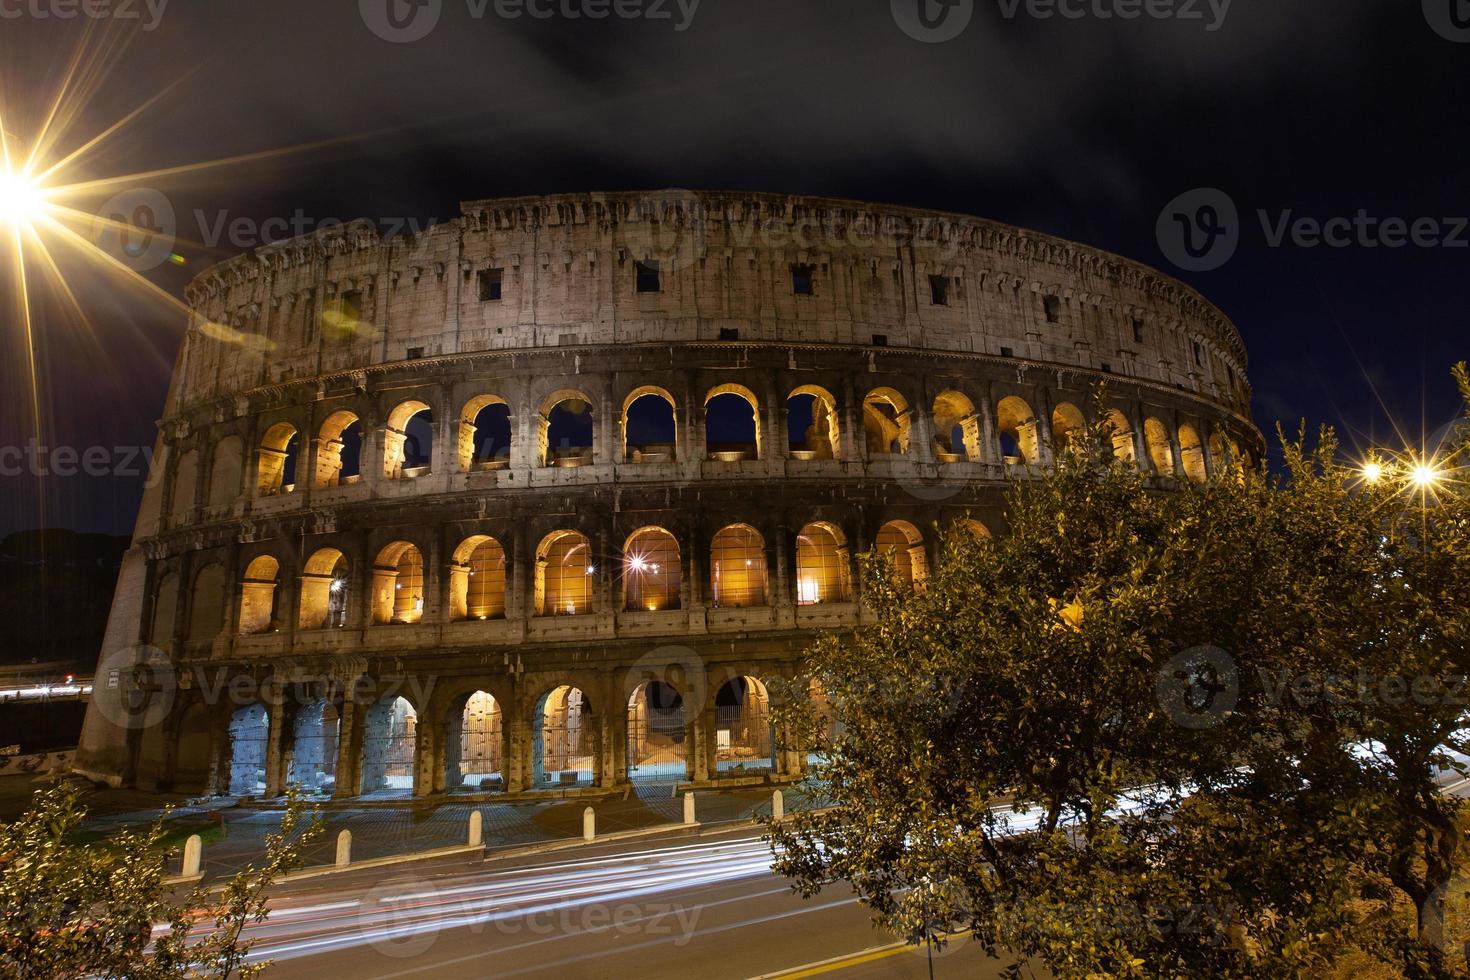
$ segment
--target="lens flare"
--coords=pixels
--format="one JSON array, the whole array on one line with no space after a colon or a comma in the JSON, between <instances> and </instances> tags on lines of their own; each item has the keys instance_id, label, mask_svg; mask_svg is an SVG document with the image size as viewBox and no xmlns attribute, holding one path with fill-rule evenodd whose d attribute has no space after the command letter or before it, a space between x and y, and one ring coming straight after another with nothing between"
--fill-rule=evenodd
<instances>
[{"instance_id":1,"label":"lens flare","mask_svg":"<svg viewBox=\"0 0 1470 980\"><path fill-rule=\"evenodd\" d=\"M12 170L7 166L0 170L0 224L23 229L27 229L44 214L46 205L45 196L41 183L28 174Z\"/></svg>"}]
</instances>

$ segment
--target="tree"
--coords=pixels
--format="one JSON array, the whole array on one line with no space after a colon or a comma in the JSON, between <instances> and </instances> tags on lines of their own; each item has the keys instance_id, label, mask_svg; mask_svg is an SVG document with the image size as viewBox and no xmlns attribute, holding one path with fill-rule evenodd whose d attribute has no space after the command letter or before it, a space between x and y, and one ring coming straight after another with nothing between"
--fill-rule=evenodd
<instances>
[{"instance_id":1,"label":"tree","mask_svg":"<svg viewBox=\"0 0 1470 980\"><path fill-rule=\"evenodd\" d=\"M322 830L316 816L307 821L302 802L291 792L279 832L268 836L261 866L239 871L216 897L197 885L180 901L172 900L164 883L163 841L167 811L144 832L122 831L110 838L110 846L69 843L87 813L74 786L64 784L37 793L30 811L0 832L0 975L18 978L126 978L140 980L187 977L250 977L266 964L244 965L251 944L240 939L245 925L263 921L269 913L265 891L300 862L303 847ZM196 923L212 919L215 928L204 939L193 939Z\"/></svg>"},{"instance_id":2,"label":"tree","mask_svg":"<svg viewBox=\"0 0 1470 980\"><path fill-rule=\"evenodd\" d=\"M1451 688L1465 650L1467 562L1463 509L1445 506L1404 534L1403 499L1392 487L1361 487L1359 475L1340 462L1329 430L1309 452L1302 437L1287 441L1284 479L1225 464L1208 484L1157 492L1113 453L1108 431L1095 425L1050 470L1014 484L1007 495L1008 534L989 541L950 540L921 591L896 584L881 555L863 559L864 598L876 620L849 636L823 638L808 659L837 723L831 740L801 697L807 677L786 692L790 730L828 754L821 769L832 808L773 828L776 865L804 893L847 881L883 923L916 941L933 941L950 928L973 935L988 951L1041 962L1055 974L1285 976L1323 969L1348 949L1363 949L1413 974L1440 974L1451 968L1435 942L1433 903L1417 944L1385 912L1381 883L1389 880L1417 903L1442 891L1463 862L1457 803L1439 794L1432 780L1463 709L1440 701L1386 704L1365 695L1363 678L1434 679Z\"/></svg>"}]
</instances>

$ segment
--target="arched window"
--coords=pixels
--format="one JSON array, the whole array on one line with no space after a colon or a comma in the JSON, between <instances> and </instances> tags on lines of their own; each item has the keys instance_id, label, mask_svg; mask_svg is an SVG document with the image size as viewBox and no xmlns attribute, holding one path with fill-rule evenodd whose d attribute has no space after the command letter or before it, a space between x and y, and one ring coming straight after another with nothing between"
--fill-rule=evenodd
<instances>
[{"instance_id":1,"label":"arched window","mask_svg":"<svg viewBox=\"0 0 1470 980\"><path fill-rule=\"evenodd\" d=\"M671 533L661 528L645 528L634 533L625 544L623 568L625 599L625 609L629 611L660 611L680 608L681 602L680 594L682 577L680 549L677 541Z\"/></svg>"},{"instance_id":2,"label":"arched window","mask_svg":"<svg viewBox=\"0 0 1470 980\"><path fill-rule=\"evenodd\" d=\"M1197 431L1193 426L1186 423L1181 425L1177 431L1183 470L1186 477L1197 483L1204 483L1208 479L1203 445Z\"/></svg>"},{"instance_id":3,"label":"arched window","mask_svg":"<svg viewBox=\"0 0 1470 980\"><path fill-rule=\"evenodd\" d=\"M1155 471L1161 476L1174 476L1175 468L1171 443L1167 428L1159 419L1151 417L1145 420L1145 439L1149 456Z\"/></svg>"},{"instance_id":4,"label":"arched window","mask_svg":"<svg viewBox=\"0 0 1470 980\"><path fill-rule=\"evenodd\" d=\"M736 462L761 459L762 443L758 399L747 387L728 383L713 389L707 394L705 404L705 425L706 447L709 459L722 462Z\"/></svg>"},{"instance_id":5,"label":"arched window","mask_svg":"<svg viewBox=\"0 0 1470 980\"><path fill-rule=\"evenodd\" d=\"M389 415L384 440L384 476L390 480L415 478L430 472L433 452L433 414L429 404L416 400L400 403Z\"/></svg>"},{"instance_id":6,"label":"arched window","mask_svg":"<svg viewBox=\"0 0 1470 980\"><path fill-rule=\"evenodd\" d=\"M927 558L921 534L911 523L904 521L891 521L881 526L876 541L877 554L890 556L894 564L895 576L899 583L912 588L920 586L928 575Z\"/></svg>"},{"instance_id":7,"label":"arched window","mask_svg":"<svg viewBox=\"0 0 1470 980\"><path fill-rule=\"evenodd\" d=\"M407 699L390 693L368 708L364 720L361 790L362 794L403 795L413 789L417 728L417 711Z\"/></svg>"},{"instance_id":8,"label":"arched window","mask_svg":"<svg viewBox=\"0 0 1470 980\"><path fill-rule=\"evenodd\" d=\"M188 639L197 642L210 640L219 635L224 625L226 603L225 588L225 571L222 564L212 563L202 568L195 576L190 613Z\"/></svg>"},{"instance_id":9,"label":"arched window","mask_svg":"<svg viewBox=\"0 0 1470 980\"><path fill-rule=\"evenodd\" d=\"M567 786L592 784L596 773L597 732L590 701L579 688L563 685L547 693L537 702L533 731L533 779L536 786L551 784Z\"/></svg>"},{"instance_id":10,"label":"arched window","mask_svg":"<svg viewBox=\"0 0 1470 980\"><path fill-rule=\"evenodd\" d=\"M879 388L869 393L863 401L863 416L867 447L870 457L908 454L910 448L911 415L906 399L893 388Z\"/></svg>"},{"instance_id":11,"label":"arched window","mask_svg":"<svg viewBox=\"0 0 1470 980\"><path fill-rule=\"evenodd\" d=\"M178 575L171 572L166 574L160 579L155 593L150 634L150 644L166 651L171 650L178 611L180 588L180 580Z\"/></svg>"},{"instance_id":12,"label":"arched window","mask_svg":"<svg viewBox=\"0 0 1470 980\"><path fill-rule=\"evenodd\" d=\"M740 524L724 528L714 536L711 546L711 593L713 605L719 609L767 605L768 578L764 539L756 530L748 525Z\"/></svg>"},{"instance_id":13,"label":"arched window","mask_svg":"<svg viewBox=\"0 0 1470 980\"><path fill-rule=\"evenodd\" d=\"M229 770L228 793L233 796L260 796L266 792L266 770L269 722L269 713L263 704L255 704L238 708L233 712L228 730L230 766Z\"/></svg>"},{"instance_id":14,"label":"arched window","mask_svg":"<svg viewBox=\"0 0 1470 980\"><path fill-rule=\"evenodd\" d=\"M211 508L225 508L233 504L241 492L243 469L243 443L238 436L227 436L215 446L208 493L208 503Z\"/></svg>"},{"instance_id":15,"label":"arched window","mask_svg":"<svg viewBox=\"0 0 1470 980\"><path fill-rule=\"evenodd\" d=\"M446 787L450 790L467 790L473 793L504 789L503 762L504 718L500 705L493 696L482 690L462 698L463 707L459 710L451 710L446 714L445 753Z\"/></svg>"},{"instance_id":16,"label":"arched window","mask_svg":"<svg viewBox=\"0 0 1470 980\"><path fill-rule=\"evenodd\" d=\"M247 635L280 630L280 623L276 608L279 600L278 579L280 564L273 556L261 555L252 560L246 570L242 584L239 614L239 630L242 635Z\"/></svg>"},{"instance_id":17,"label":"arched window","mask_svg":"<svg viewBox=\"0 0 1470 980\"><path fill-rule=\"evenodd\" d=\"M1104 420L1106 426L1111 435L1113 455L1116 459L1136 464L1137 456L1132 428L1126 417L1120 410L1114 408L1108 410Z\"/></svg>"},{"instance_id":18,"label":"arched window","mask_svg":"<svg viewBox=\"0 0 1470 980\"><path fill-rule=\"evenodd\" d=\"M688 723L683 696L674 685L659 679L639 684L631 694L627 706L627 764L629 780L676 780L684 778L688 770Z\"/></svg>"},{"instance_id":19,"label":"arched window","mask_svg":"<svg viewBox=\"0 0 1470 980\"><path fill-rule=\"evenodd\" d=\"M851 601L850 575L847 545L841 531L834 525L824 522L807 524L799 533L797 541L797 600L799 605L845 602Z\"/></svg>"},{"instance_id":20,"label":"arched window","mask_svg":"<svg viewBox=\"0 0 1470 980\"><path fill-rule=\"evenodd\" d=\"M676 418L674 400L666 390L651 386L643 386L630 393L624 403L622 419L625 461L635 463L671 462L676 459Z\"/></svg>"},{"instance_id":21,"label":"arched window","mask_svg":"<svg viewBox=\"0 0 1470 980\"><path fill-rule=\"evenodd\" d=\"M768 694L765 685L754 677L743 676L730 679L721 686L715 696L716 770L722 772L774 768L774 738Z\"/></svg>"},{"instance_id":22,"label":"arched window","mask_svg":"<svg viewBox=\"0 0 1470 980\"><path fill-rule=\"evenodd\" d=\"M343 628L347 622L349 571L348 564L342 552L334 548L322 548L313 553L305 564L301 578L298 629L305 630Z\"/></svg>"},{"instance_id":23,"label":"arched window","mask_svg":"<svg viewBox=\"0 0 1470 980\"><path fill-rule=\"evenodd\" d=\"M983 522L970 518L961 518L952 523L948 532L952 539L965 534L976 541L983 541L993 538L992 532Z\"/></svg>"},{"instance_id":24,"label":"arched window","mask_svg":"<svg viewBox=\"0 0 1470 980\"><path fill-rule=\"evenodd\" d=\"M540 439L538 460L541 466L576 467L592 464L594 456L594 415L590 400L580 392L565 390L551 394L544 402L539 420Z\"/></svg>"},{"instance_id":25,"label":"arched window","mask_svg":"<svg viewBox=\"0 0 1470 980\"><path fill-rule=\"evenodd\" d=\"M171 515L176 521L182 521L190 515L195 507L198 487L199 452L191 449L180 456L174 476Z\"/></svg>"},{"instance_id":26,"label":"arched window","mask_svg":"<svg viewBox=\"0 0 1470 980\"><path fill-rule=\"evenodd\" d=\"M506 559L502 546L492 537L481 535L469 538L461 544L454 554L450 572L451 578L450 585L451 621L504 619L506 610Z\"/></svg>"},{"instance_id":27,"label":"arched window","mask_svg":"<svg viewBox=\"0 0 1470 980\"><path fill-rule=\"evenodd\" d=\"M840 457L840 429L834 396L824 388L808 384L793 391L787 400L788 438L792 457L798 459L835 459Z\"/></svg>"},{"instance_id":28,"label":"arched window","mask_svg":"<svg viewBox=\"0 0 1470 980\"><path fill-rule=\"evenodd\" d=\"M996 424L1002 457L1007 464L1035 464L1040 462L1038 426L1034 411L1026 401L1016 396L1007 396L998 403L996 413Z\"/></svg>"},{"instance_id":29,"label":"arched window","mask_svg":"<svg viewBox=\"0 0 1470 980\"><path fill-rule=\"evenodd\" d=\"M324 422L319 435L315 487L321 489L353 484L359 481L363 433L360 421L354 413L344 410L335 412Z\"/></svg>"},{"instance_id":30,"label":"arched window","mask_svg":"<svg viewBox=\"0 0 1470 980\"><path fill-rule=\"evenodd\" d=\"M373 569L373 622L379 624L397 623L408 624L419 622L424 614L425 579L423 558L418 548L407 542L391 543L379 553Z\"/></svg>"},{"instance_id":31,"label":"arched window","mask_svg":"<svg viewBox=\"0 0 1470 980\"><path fill-rule=\"evenodd\" d=\"M334 791L339 743L340 713L336 704L326 699L317 699L298 708L294 724L292 752L287 777L288 783L298 786L309 794L330 794Z\"/></svg>"},{"instance_id":32,"label":"arched window","mask_svg":"<svg viewBox=\"0 0 1470 980\"><path fill-rule=\"evenodd\" d=\"M458 441L458 459L460 471L465 472L500 469L509 465L512 440L509 404L498 395L486 394L470 400L465 406L460 418Z\"/></svg>"},{"instance_id":33,"label":"arched window","mask_svg":"<svg viewBox=\"0 0 1470 980\"><path fill-rule=\"evenodd\" d=\"M1216 429L1211 433L1209 444L1211 462L1217 474L1222 472L1231 465L1231 453L1228 441L1221 430Z\"/></svg>"},{"instance_id":34,"label":"arched window","mask_svg":"<svg viewBox=\"0 0 1470 980\"><path fill-rule=\"evenodd\" d=\"M538 616L580 615L592 612L593 583L596 569L592 559L589 540L577 531L557 531L547 536L538 547L535 581L535 609Z\"/></svg>"},{"instance_id":35,"label":"arched window","mask_svg":"<svg viewBox=\"0 0 1470 980\"><path fill-rule=\"evenodd\" d=\"M281 422L269 427L260 444L257 471L257 496L273 496L294 491L296 483L300 441L299 434L294 426L286 422Z\"/></svg>"},{"instance_id":36,"label":"arched window","mask_svg":"<svg viewBox=\"0 0 1470 980\"><path fill-rule=\"evenodd\" d=\"M1051 429L1052 444L1057 454L1080 448L1079 443L1086 438L1086 422L1081 410L1075 405L1069 402L1061 402L1055 406L1052 414Z\"/></svg>"},{"instance_id":37,"label":"arched window","mask_svg":"<svg viewBox=\"0 0 1470 980\"><path fill-rule=\"evenodd\" d=\"M945 390L936 397L933 408L934 432L936 458L940 463L977 462L982 461L980 418L972 401L965 394L951 390Z\"/></svg>"}]
</instances>

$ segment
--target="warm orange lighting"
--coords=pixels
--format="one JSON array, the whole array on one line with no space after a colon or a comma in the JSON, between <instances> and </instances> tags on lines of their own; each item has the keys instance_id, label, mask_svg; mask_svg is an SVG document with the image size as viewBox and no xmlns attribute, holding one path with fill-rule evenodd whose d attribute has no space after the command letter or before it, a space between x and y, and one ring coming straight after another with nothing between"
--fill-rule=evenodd
<instances>
[{"instance_id":1,"label":"warm orange lighting","mask_svg":"<svg viewBox=\"0 0 1470 980\"><path fill-rule=\"evenodd\" d=\"M1412 470L1410 477L1415 486L1426 489L1435 485L1440 480L1440 472L1433 466L1426 463L1417 464Z\"/></svg>"},{"instance_id":2,"label":"warm orange lighting","mask_svg":"<svg viewBox=\"0 0 1470 980\"><path fill-rule=\"evenodd\" d=\"M1380 463L1374 462L1368 462L1362 468L1362 474L1365 481L1371 484L1376 483L1381 480L1384 474L1384 468Z\"/></svg>"},{"instance_id":3,"label":"warm orange lighting","mask_svg":"<svg viewBox=\"0 0 1470 980\"><path fill-rule=\"evenodd\" d=\"M11 170L8 165L0 164L0 224L8 225L18 229L25 229L42 216L45 210L45 195L40 183L28 174Z\"/></svg>"}]
</instances>

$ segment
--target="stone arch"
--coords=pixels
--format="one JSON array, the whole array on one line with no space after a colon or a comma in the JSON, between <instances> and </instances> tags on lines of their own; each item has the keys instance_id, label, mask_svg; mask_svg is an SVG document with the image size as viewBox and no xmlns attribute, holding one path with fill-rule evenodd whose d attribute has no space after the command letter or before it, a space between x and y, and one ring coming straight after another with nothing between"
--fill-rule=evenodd
<instances>
[{"instance_id":1,"label":"stone arch","mask_svg":"<svg viewBox=\"0 0 1470 980\"><path fill-rule=\"evenodd\" d=\"M233 505L240 494L243 475L243 441L237 436L231 435L223 438L214 448L208 492L208 505L212 508L225 508Z\"/></svg>"},{"instance_id":2,"label":"stone arch","mask_svg":"<svg viewBox=\"0 0 1470 980\"><path fill-rule=\"evenodd\" d=\"M425 606L426 580L423 556L418 547L407 541L396 541L382 548L374 562L372 594L372 621L376 624L409 624L419 622L423 617Z\"/></svg>"},{"instance_id":3,"label":"stone arch","mask_svg":"<svg viewBox=\"0 0 1470 980\"><path fill-rule=\"evenodd\" d=\"M326 547L313 552L304 565L299 590L298 630L309 630L339 628L347 625L348 596L350 585L350 567L344 554L336 548Z\"/></svg>"},{"instance_id":4,"label":"stone arch","mask_svg":"<svg viewBox=\"0 0 1470 980\"><path fill-rule=\"evenodd\" d=\"M729 382L710 389L704 399L706 447L710 459L725 462L761 459L764 451L759 399L748 387ZM717 440L712 435L721 436Z\"/></svg>"},{"instance_id":5,"label":"stone arch","mask_svg":"<svg viewBox=\"0 0 1470 980\"><path fill-rule=\"evenodd\" d=\"M796 552L797 605L848 602L852 600L850 560L846 538L838 526L829 522L820 521L807 524L798 534Z\"/></svg>"},{"instance_id":6,"label":"stone arch","mask_svg":"<svg viewBox=\"0 0 1470 980\"><path fill-rule=\"evenodd\" d=\"M433 409L428 403L415 399L410 399L396 405L388 415L384 439L383 475L390 480L415 478L431 472L433 453Z\"/></svg>"},{"instance_id":7,"label":"stone arch","mask_svg":"<svg viewBox=\"0 0 1470 980\"><path fill-rule=\"evenodd\" d=\"M690 714L682 691L668 680L656 679L638 684L630 693L626 704L627 718L627 776L630 781L676 782L687 777L693 768L689 750Z\"/></svg>"},{"instance_id":8,"label":"stone arch","mask_svg":"<svg viewBox=\"0 0 1470 980\"><path fill-rule=\"evenodd\" d=\"M457 445L458 466L461 472L498 469L508 466L514 438L508 401L499 395L486 393L471 398L462 409L458 426Z\"/></svg>"},{"instance_id":9,"label":"stone arch","mask_svg":"<svg viewBox=\"0 0 1470 980\"><path fill-rule=\"evenodd\" d=\"M679 543L673 534L664 528L651 526L639 529L629 536L623 548L623 579L624 609L628 611L658 611L681 608L682 565Z\"/></svg>"},{"instance_id":10,"label":"stone arch","mask_svg":"<svg viewBox=\"0 0 1470 980\"><path fill-rule=\"evenodd\" d=\"M1232 458L1228 440L1223 432L1217 428L1213 428L1209 440L1210 460L1217 473L1221 472L1231 465Z\"/></svg>"},{"instance_id":11,"label":"stone arch","mask_svg":"<svg viewBox=\"0 0 1470 980\"><path fill-rule=\"evenodd\" d=\"M152 645L166 651L170 650L172 646L178 612L180 589L180 578L178 574L168 571L159 580L155 593L150 627L149 640Z\"/></svg>"},{"instance_id":12,"label":"stone arch","mask_svg":"<svg viewBox=\"0 0 1470 980\"><path fill-rule=\"evenodd\" d=\"M1132 427L1126 415L1119 408L1109 408L1103 418L1103 423L1111 438L1113 458L1127 462L1137 464L1137 455Z\"/></svg>"},{"instance_id":13,"label":"stone arch","mask_svg":"<svg viewBox=\"0 0 1470 980\"><path fill-rule=\"evenodd\" d=\"M360 789L361 795L408 795L415 787L418 711L406 697L390 691L371 705L364 714Z\"/></svg>"},{"instance_id":14,"label":"stone arch","mask_svg":"<svg viewBox=\"0 0 1470 980\"><path fill-rule=\"evenodd\" d=\"M712 605L717 608L734 608L767 605L769 584L764 539L756 529L747 524L735 524L723 528L712 537L710 563L710 592Z\"/></svg>"},{"instance_id":15,"label":"stone arch","mask_svg":"<svg viewBox=\"0 0 1470 980\"><path fill-rule=\"evenodd\" d=\"M595 436L596 424L592 400L584 392L574 389L558 389L543 399L538 415L538 439L537 462L539 466L577 467L590 464L594 458L596 442Z\"/></svg>"},{"instance_id":16,"label":"stone arch","mask_svg":"<svg viewBox=\"0 0 1470 980\"><path fill-rule=\"evenodd\" d=\"M985 541L993 538L993 534L989 527L981 521L970 517L963 517L955 520L950 526L949 533L951 537L958 537L962 535L968 535L975 541Z\"/></svg>"},{"instance_id":17,"label":"stone arch","mask_svg":"<svg viewBox=\"0 0 1470 980\"><path fill-rule=\"evenodd\" d=\"M1018 396L1011 395L1001 398L996 407L996 427L1002 457L1006 463L1032 465L1041 462L1040 449L1039 424L1034 411L1026 400Z\"/></svg>"},{"instance_id":18,"label":"stone arch","mask_svg":"<svg viewBox=\"0 0 1470 980\"><path fill-rule=\"evenodd\" d=\"M1184 475L1193 482L1204 483L1208 478L1203 445L1196 429L1187 422L1178 427L1178 441Z\"/></svg>"},{"instance_id":19,"label":"stone arch","mask_svg":"<svg viewBox=\"0 0 1470 980\"><path fill-rule=\"evenodd\" d=\"M1059 453L1077 448L1079 442L1086 439L1087 424L1081 410L1072 402L1064 401L1057 404L1053 409L1051 423L1052 444Z\"/></svg>"},{"instance_id":20,"label":"stone arch","mask_svg":"<svg viewBox=\"0 0 1470 980\"><path fill-rule=\"evenodd\" d=\"M747 675L738 675L727 680L714 692L715 737L714 756L716 773L775 769L775 739L768 691L760 679Z\"/></svg>"},{"instance_id":21,"label":"stone arch","mask_svg":"<svg viewBox=\"0 0 1470 980\"><path fill-rule=\"evenodd\" d=\"M205 794L215 790L209 784L214 761L215 741L214 717L208 705L201 701L193 701L183 712L179 720L175 746L172 783L174 792L190 794Z\"/></svg>"},{"instance_id":22,"label":"stone arch","mask_svg":"<svg viewBox=\"0 0 1470 980\"><path fill-rule=\"evenodd\" d=\"M819 385L804 385L792 390L787 399L789 443L793 457L818 460L837 459L841 457L840 423L835 398L831 392Z\"/></svg>"},{"instance_id":23,"label":"stone arch","mask_svg":"<svg viewBox=\"0 0 1470 980\"><path fill-rule=\"evenodd\" d=\"M598 773L598 728L591 701L580 688L563 683L537 698L532 718L532 785L539 788L549 784L560 786L589 785L596 780Z\"/></svg>"},{"instance_id":24,"label":"stone arch","mask_svg":"<svg viewBox=\"0 0 1470 980\"><path fill-rule=\"evenodd\" d=\"M229 778L227 791L230 796L262 796L266 791L266 773L269 736L269 712L264 704L258 703L237 708L232 714L228 729Z\"/></svg>"},{"instance_id":25,"label":"stone arch","mask_svg":"<svg viewBox=\"0 0 1470 980\"><path fill-rule=\"evenodd\" d=\"M863 400L863 417L867 448L870 456L904 455L910 452L912 414L907 401L901 393L890 387L880 387L869 392Z\"/></svg>"},{"instance_id":26,"label":"stone arch","mask_svg":"<svg viewBox=\"0 0 1470 980\"><path fill-rule=\"evenodd\" d=\"M911 588L921 587L928 574L928 561L922 535L911 522L900 520L894 520L881 525L875 543L877 553L881 555L891 555L896 579L901 585Z\"/></svg>"},{"instance_id":27,"label":"stone arch","mask_svg":"<svg viewBox=\"0 0 1470 980\"><path fill-rule=\"evenodd\" d=\"M289 422L281 421L270 426L262 438L258 451L256 495L266 497L293 492L299 477L298 473L300 436L296 426Z\"/></svg>"},{"instance_id":28,"label":"stone arch","mask_svg":"<svg viewBox=\"0 0 1470 980\"><path fill-rule=\"evenodd\" d=\"M199 466L199 451L190 449L179 456L174 476L170 515L177 523L187 519L195 507L198 490Z\"/></svg>"},{"instance_id":29,"label":"stone arch","mask_svg":"<svg viewBox=\"0 0 1470 980\"><path fill-rule=\"evenodd\" d=\"M338 409L327 418L319 430L315 483L315 488L324 489L357 482L360 478L363 437L362 422L354 412Z\"/></svg>"},{"instance_id":30,"label":"stone arch","mask_svg":"<svg viewBox=\"0 0 1470 980\"><path fill-rule=\"evenodd\" d=\"M934 438L937 461L942 463L965 462L981 462L983 458L981 443L981 427L979 415L972 400L960 391L946 389L936 396L933 406Z\"/></svg>"},{"instance_id":31,"label":"stone arch","mask_svg":"<svg viewBox=\"0 0 1470 980\"><path fill-rule=\"evenodd\" d=\"M678 428L676 403L671 393L664 388L653 385L645 385L634 389L623 401L621 419L623 460L632 463L671 462L677 459ZM635 405L640 406L641 411L634 413Z\"/></svg>"},{"instance_id":32,"label":"stone arch","mask_svg":"<svg viewBox=\"0 0 1470 980\"><path fill-rule=\"evenodd\" d=\"M279 631L281 625L277 607L280 599L279 579L280 562L272 555L260 555L253 559L246 568L240 591L239 632L243 635Z\"/></svg>"},{"instance_id":33,"label":"stone arch","mask_svg":"<svg viewBox=\"0 0 1470 980\"><path fill-rule=\"evenodd\" d=\"M449 596L451 621L504 619L506 615L507 564L504 549L496 539L487 535L475 535L464 540L453 554L450 569Z\"/></svg>"},{"instance_id":34,"label":"stone arch","mask_svg":"<svg viewBox=\"0 0 1470 980\"><path fill-rule=\"evenodd\" d=\"M212 562L202 567L194 576L191 598L188 637L191 641L198 642L213 640L223 630L225 619L225 570L223 564Z\"/></svg>"},{"instance_id":35,"label":"stone arch","mask_svg":"<svg viewBox=\"0 0 1470 980\"><path fill-rule=\"evenodd\" d=\"M1145 420L1144 427L1145 442L1150 460L1156 473L1162 476L1171 477L1175 474L1175 469L1172 446L1168 431L1164 423L1154 417L1150 417Z\"/></svg>"},{"instance_id":36,"label":"stone arch","mask_svg":"<svg viewBox=\"0 0 1470 980\"><path fill-rule=\"evenodd\" d=\"M319 697L308 700L297 708L292 727L292 749L287 772L287 783L301 788L307 794L331 795L335 790L338 755L340 744L340 705L334 698Z\"/></svg>"},{"instance_id":37,"label":"stone arch","mask_svg":"<svg viewBox=\"0 0 1470 980\"><path fill-rule=\"evenodd\" d=\"M482 688L459 696L452 701L444 717L445 786L448 791L490 792L503 791L507 784L505 766L507 729L502 705L492 694Z\"/></svg>"},{"instance_id":38,"label":"stone arch","mask_svg":"<svg viewBox=\"0 0 1470 980\"><path fill-rule=\"evenodd\" d=\"M586 536L575 530L558 530L547 535L537 547L534 586L534 607L536 616L578 615L591 612L595 569L590 542Z\"/></svg>"}]
</instances>

